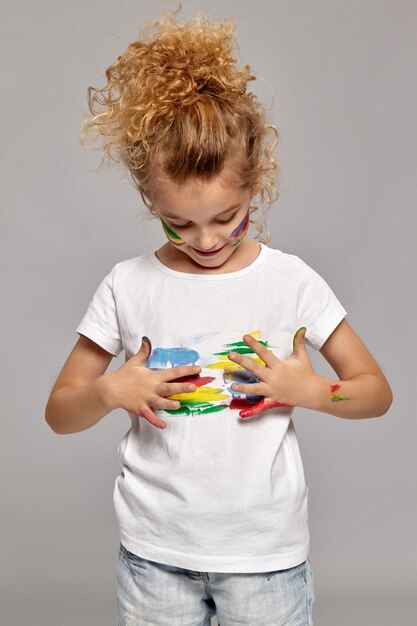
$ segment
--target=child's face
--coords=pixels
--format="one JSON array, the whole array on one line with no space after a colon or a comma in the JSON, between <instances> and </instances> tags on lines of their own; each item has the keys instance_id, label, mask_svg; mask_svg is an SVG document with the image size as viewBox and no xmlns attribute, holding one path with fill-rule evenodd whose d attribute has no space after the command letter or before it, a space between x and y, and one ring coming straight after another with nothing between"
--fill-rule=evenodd
<instances>
[{"instance_id":1,"label":"child's face","mask_svg":"<svg viewBox=\"0 0 417 626\"><path fill-rule=\"evenodd\" d=\"M170 244L200 265L209 268L219 267L228 260L246 236L249 224L249 209L252 196L250 190L228 185L220 177L209 183L204 183L198 187L191 182L179 187L168 182L158 193L154 206Z\"/></svg>"}]
</instances>

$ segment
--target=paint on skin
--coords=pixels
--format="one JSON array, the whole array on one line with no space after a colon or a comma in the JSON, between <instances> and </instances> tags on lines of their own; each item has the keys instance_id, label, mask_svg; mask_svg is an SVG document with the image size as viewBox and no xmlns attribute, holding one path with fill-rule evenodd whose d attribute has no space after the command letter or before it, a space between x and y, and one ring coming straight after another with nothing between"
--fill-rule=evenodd
<instances>
[{"instance_id":1,"label":"paint on skin","mask_svg":"<svg viewBox=\"0 0 417 626\"><path fill-rule=\"evenodd\" d=\"M293 338L293 352L295 349L296 343L298 340L300 334L304 331L304 337L307 329L305 328L307 327L300 327L296 332Z\"/></svg>"},{"instance_id":2,"label":"paint on skin","mask_svg":"<svg viewBox=\"0 0 417 626\"><path fill-rule=\"evenodd\" d=\"M233 245L233 247L237 246L243 239L248 232L249 224L249 216L250 208L241 222L232 232L230 236L237 241ZM163 227L169 241L175 245L178 246L184 245L186 243L184 239L177 233L167 224L166 224L162 218L160 219Z\"/></svg>"},{"instance_id":3,"label":"paint on skin","mask_svg":"<svg viewBox=\"0 0 417 626\"><path fill-rule=\"evenodd\" d=\"M349 400L350 398L337 395L336 392L340 389L340 385L339 384L335 384L330 386L330 398L332 402L337 402L345 400Z\"/></svg>"},{"instance_id":4,"label":"paint on skin","mask_svg":"<svg viewBox=\"0 0 417 626\"><path fill-rule=\"evenodd\" d=\"M171 243L172 243L177 246L180 246L186 243L182 238L180 235L179 235L173 230L160 218L162 224L166 234Z\"/></svg>"},{"instance_id":5,"label":"paint on skin","mask_svg":"<svg viewBox=\"0 0 417 626\"><path fill-rule=\"evenodd\" d=\"M249 224L249 219L250 209L248 209L247 213L239 225L232 231L231 236L237 240L233 245L233 247L237 246L242 240L248 232Z\"/></svg>"}]
</instances>

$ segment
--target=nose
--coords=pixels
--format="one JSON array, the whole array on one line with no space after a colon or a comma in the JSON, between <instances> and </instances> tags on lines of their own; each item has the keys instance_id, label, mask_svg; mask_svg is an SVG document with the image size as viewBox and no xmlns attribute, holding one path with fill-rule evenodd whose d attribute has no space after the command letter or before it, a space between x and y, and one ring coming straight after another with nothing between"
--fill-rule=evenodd
<instances>
[{"instance_id":1,"label":"nose","mask_svg":"<svg viewBox=\"0 0 417 626\"><path fill-rule=\"evenodd\" d=\"M197 235L195 239L195 247L203 251L209 252L218 248L222 245L217 235L213 232L208 229L202 229Z\"/></svg>"}]
</instances>

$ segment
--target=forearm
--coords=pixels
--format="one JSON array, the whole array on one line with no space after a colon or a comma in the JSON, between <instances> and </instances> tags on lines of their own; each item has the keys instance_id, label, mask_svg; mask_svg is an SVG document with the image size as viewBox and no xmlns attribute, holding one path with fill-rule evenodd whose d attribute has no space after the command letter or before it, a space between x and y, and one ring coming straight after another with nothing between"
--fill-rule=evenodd
<instances>
[{"instance_id":1,"label":"forearm","mask_svg":"<svg viewBox=\"0 0 417 626\"><path fill-rule=\"evenodd\" d=\"M373 374L361 374L349 380L333 380L319 375L311 388L310 395L306 408L348 419L361 419L382 416L387 412L392 402L392 394L389 384L385 379Z\"/></svg>"},{"instance_id":2,"label":"forearm","mask_svg":"<svg viewBox=\"0 0 417 626\"><path fill-rule=\"evenodd\" d=\"M110 373L106 373L88 384L81 386L67 386L57 389L49 398L45 411L45 419L49 426L58 434L67 434L79 432L87 429L94 425L101 419L115 408L109 401L108 392L108 385Z\"/></svg>"}]
</instances>

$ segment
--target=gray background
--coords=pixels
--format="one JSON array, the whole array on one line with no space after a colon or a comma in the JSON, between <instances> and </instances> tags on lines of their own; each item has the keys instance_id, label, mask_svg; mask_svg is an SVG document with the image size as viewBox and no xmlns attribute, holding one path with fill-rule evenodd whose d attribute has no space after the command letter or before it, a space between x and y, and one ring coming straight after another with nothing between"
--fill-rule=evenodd
<instances>
[{"instance_id":1,"label":"gray background","mask_svg":"<svg viewBox=\"0 0 417 626\"><path fill-rule=\"evenodd\" d=\"M242 61L249 63L261 79L250 86L270 107L270 121L280 128L281 198L270 210L271 247L299 255L325 278L348 311L347 320L363 339L390 381L394 394L394 404L383 418L352 421L296 408L294 417L310 492L311 557L316 589L315 625L321 626L410 626L416 622L411 596L416 593L416 491L415 326L416 212L417 10L414 0L338 0L249 2L210 0L209 17L235 17ZM144 21L158 17L162 5L143 1L3 1L1 11L1 127L1 217L3 286L2 331L1 570L1 625L10 626L112 626L115 622L115 579L118 537L112 502L113 481L119 472L116 447L130 425L127 414L117 411L83 433L58 437L44 422L44 409L51 387L77 338L75 330L97 285L116 262L161 246L165 240L158 224L144 218L140 198L115 167L95 173L100 153L83 150L78 141L88 85L102 86L105 69L137 35ZM315 367L324 375L334 374L320 354L310 350ZM182 21L205 3L185 0ZM111 364L111 370L123 364L123 353Z\"/></svg>"}]
</instances>

